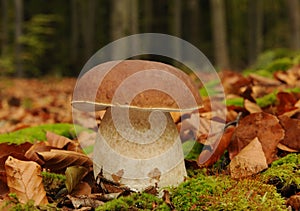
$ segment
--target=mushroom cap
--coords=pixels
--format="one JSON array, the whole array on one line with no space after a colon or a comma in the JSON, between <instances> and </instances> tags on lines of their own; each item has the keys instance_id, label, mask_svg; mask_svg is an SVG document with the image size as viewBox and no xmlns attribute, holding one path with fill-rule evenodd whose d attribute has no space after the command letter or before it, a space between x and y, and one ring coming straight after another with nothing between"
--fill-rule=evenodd
<instances>
[{"instance_id":1,"label":"mushroom cap","mask_svg":"<svg viewBox=\"0 0 300 211\"><path fill-rule=\"evenodd\" d=\"M121 61L111 61L95 66L78 79L73 93L72 106L77 109L85 111L89 111L102 110L113 106L151 110L172 111L178 111L195 110L202 107L202 101L198 90L189 76L182 71L170 65L158 62L142 60L123 60Z\"/></svg>"}]
</instances>

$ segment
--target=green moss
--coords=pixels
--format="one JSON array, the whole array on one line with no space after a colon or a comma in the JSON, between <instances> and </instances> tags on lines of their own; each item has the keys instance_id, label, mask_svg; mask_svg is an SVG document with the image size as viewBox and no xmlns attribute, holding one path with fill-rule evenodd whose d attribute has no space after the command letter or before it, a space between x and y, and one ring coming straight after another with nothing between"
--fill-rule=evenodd
<instances>
[{"instance_id":1,"label":"green moss","mask_svg":"<svg viewBox=\"0 0 300 211\"><path fill-rule=\"evenodd\" d=\"M47 195L54 199L59 192L61 190L66 187L65 186L66 176L61 174L52 173L48 172L42 172L43 182Z\"/></svg>"},{"instance_id":2,"label":"green moss","mask_svg":"<svg viewBox=\"0 0 300 211\"><path fill-rule=\"evenodd\" d=\"M294 154L292 153L272 163L271 167L261 174L262 181L268 184L272 184L276 187L278 192L287 197L296 193L300 191L300 154Z\"/></svg>"},{"instance_id":3,"label":"green moss","mask_svg":"<svg viewBox=\"0 0 300 211\"><path fill-rule=\"evenodd\" d=\"M257 180L246 179L238 181L233 180L228 176L210 176L200 175L196 178L193 178L183 183L172 191L172 202L177 210L285 210L284 199L276 192L276 188L274 186L265 184Z\"/></svg>"},{"instance_id":4,"label":"green moss","mask_svg":"<svg viewBox=\"0 0 300 211\"><path fill-rule=\"evenodd\" d=\"M117 199L108 202L101 206L96 209L98 211L108 211L115 210L113 211L134 210L170 210L169 206L161 199L153 195L145 193L134 193L129 196L125 197L121 197Z\"/></svg>"},{"instance_id":5,"label":"green moss","mask_svg":"<svg viewBox=\"0 0 300 211\"><path fill-rule=\"evenodd\" d=\"M291 51L287 49L274 49L262 53L258 58L256 62L248 69L244 70L242 74L247 75L253 73L266 77L272 77L274 72L278 70L286 70L292 66L292 65L297 64L298 60L299 52L295 51Z\"/></svg>"},{"instance_id":6,"label":"green moss","mask_svg":"<svg viewBox=\"0 0 300 211\"><path fill-rule=\"evenodd\" d=\"M276 94L277 96L277 91L273 92L262 97L258 98L255 99L258 106L262 108L276 103L277 99Z\"/></svg>"},{"instance_id":7,"label":"green moss","mask_svg":"<svg viewBox=\"0 0 300 211\"><path fill-rule=\"evenodd\" d=\"M212 80L210 81L205 84L204 85L199 91L200 95L201 96L203 97L214 96L220 93L220 90L219 92L218 88L220 84L220 81L218 80Z\"/></svg>"},{"instance_id":8,"label":"green moss","mask_svg":"<svg viewBox=\"0 0 300 211\"><path fill-rule=\"evenodd\" d=\"M26 142L30 142L32 143L36 141L42 141L46 139L46 132L49 131L53 132L60 135L65 136L69 138L73 138L76 136L76 132L80 131L85 130L85 129L77 125L75 127L73 124L61 123L59 124L46 124L42 125L23 129L10 133L4 134L0 134L0 143L4 143L19 144Z\"/></svg>"},{"instance_id":9,"label":"green moss","mask_svg":"<svg viewBox=\"0 0 300 211\"><path fill-rule=\"evenodd\" d=\"M243 107L244 105L244 99L242 97L238 97L236 98L232 98L226 99L226 106L234 106Z\"/></svg>"},{"instance_id":10,"label":"green moss","mask_svg":"<svg viewBox=\"0 0 300 211\"><path fill-rule=\"evenodd\" d=\"M189 141L184 142L182 146L185 158L185 159L189 160L193 160L197 159L202 150L203 146L204 145L196 141L192 140L187 140Z\"/></svg>"}]
</instances>

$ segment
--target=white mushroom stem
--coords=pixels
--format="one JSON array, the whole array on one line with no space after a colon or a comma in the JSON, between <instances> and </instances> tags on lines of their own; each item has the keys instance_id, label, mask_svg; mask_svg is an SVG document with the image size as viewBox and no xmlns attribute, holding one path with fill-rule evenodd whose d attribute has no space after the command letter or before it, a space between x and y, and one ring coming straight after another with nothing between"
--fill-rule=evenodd
<instances>
[{"instance_id":1,"label":"white mushroom stem","mask_svg":"<svg viewBox=\"0 0 300 211\"><path fill-rule=\"evenodd\" d=\"M103 168L103 173L106 178L123 184L133 189L140 191L151 185L157 184L160 187L171 186L175 186L184 180L186 173L184 162L184 158L181 143L178 132L170 114L166 112L158 115L166 115L162 119L165 123L163 128L154 124L160 124L152 118L152 126L149 122L151 111L138 109L129 109L129 125L125 123L127 121L114 121L118 116L113 109L109 108L106 112L100 125L94 149L94 171L95 177ZM128 112L127 108L123 108L118 112ZM137 137L144 137L142 141L135 138ZM150 129L151 133L147 133Z\"/></svg>"}]
</instances>

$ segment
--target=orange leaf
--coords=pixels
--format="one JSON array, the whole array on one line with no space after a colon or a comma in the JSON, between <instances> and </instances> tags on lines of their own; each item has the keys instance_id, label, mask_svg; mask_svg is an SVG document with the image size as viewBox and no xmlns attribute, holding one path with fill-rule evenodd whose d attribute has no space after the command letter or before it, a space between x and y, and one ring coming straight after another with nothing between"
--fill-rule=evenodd
<instances>
[{"instance_id":1,"label":"orange leaf","mask_svg":"<svg viewBox=\"0 0 300 211\"><path fill-rule=\"evenodd\" d=\"M41 173L41 169L39 165L35 162L31 161L22 161L9 156L5 163L5 167L7 176L7 182L9 189L11 193L15 193L20 201L20 202L25 203L30 200L34 200L34 204L37 205L47 204L48 203L45 190L42 181Z\"/></svg>"}]
</instances>

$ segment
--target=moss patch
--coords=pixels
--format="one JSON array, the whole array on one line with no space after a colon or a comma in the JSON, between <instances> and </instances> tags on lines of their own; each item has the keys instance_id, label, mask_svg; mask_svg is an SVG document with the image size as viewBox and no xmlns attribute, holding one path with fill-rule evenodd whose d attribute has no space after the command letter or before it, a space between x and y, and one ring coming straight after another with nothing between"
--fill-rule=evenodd
<instances>
[{"instance_id":1,"label":"moss patch","mask_svg":"<svg viewBox=\"0 0 300 211\"><path fill-rule=\"evenodd\" d=\"M177 210L270 210L271 207L274 210L285 210L284 199L276 192L276 188L274 186L265 184L257 180L246 179L238 181L233 180L228 176L218 175L220 176L211 176L199 175L198 177L189 180L183 183L177 188L173 190L172 197L172 202Z\"/></svg>"},{"instance_id":2,"label":"moss patch","mask_svg":"<svg viewBox=\"0 0 300 211\"><path fill-rule=\"evenodd\" d=\"M42 141L46 139L46 132L49 131L69 138L73 138L76 136L76 132L87 130L77 125L75 127L73 124L61 123L59 124L46 124L42 125L23 129L10 133L4 134L0 134L0 143L4 143L19 144L27 142L31 142L32 143L36 141Z\"/></svg>"},{"instance_id":3,"label":"moss patch","mask_svg":"<svg viewBox=\"0 0 300 211\"><path fill-rule=\"evenodd\" d=\"M150 194L144 193L135 193L127 197L121 197L117 199L108 202L101 206L96 209L98 211L105 211L112 210L116 211L120 210L171 210L167 204L161 199Z\"/></svg>"},{"instance_id":4,"label":"moss patch","mask_svg":"<svg viewBox=\"0 0 300 211\"><path fill-rule=\"evenodd\" d=\"M272 163L271 167L261 174L262 180L264 182L276 186L278 192L282 195L286 197L288 197L295 194L300 191L300 154L294 154L294 153L286 156Z\"/></svg>"}]
</instances>

